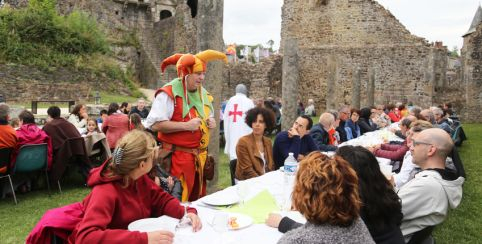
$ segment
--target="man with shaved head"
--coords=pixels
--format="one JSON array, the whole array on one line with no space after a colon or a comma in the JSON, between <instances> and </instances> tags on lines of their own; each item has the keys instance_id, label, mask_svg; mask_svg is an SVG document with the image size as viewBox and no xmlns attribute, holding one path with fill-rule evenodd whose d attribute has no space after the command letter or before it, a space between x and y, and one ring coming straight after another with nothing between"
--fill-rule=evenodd
<instances>
[{"instance_id":1,"label":"man with shaved head","mask_svg":"<svg viewBox=\"0 0 482 244\"><path fill-rule=\"evenodd\" d=\"M334 151L337 149L338 141L335 135L336 132L335 127L335 119L334 114L327 112L321 114L319 119L319 123L312 127L309 133L313 140L321 151Z\"/></svg>"},{"instance_id":2,"label":"man with shaved head","mask_svg":"<svg viewBox=\"0 0 482 244\"><path fill-rule=\"evenodd\" d=\"M413 163L419 166L423 170L410 181L400 188L398 194L402 202L402 211L404 216L401 225L401 229L407 243L415 232L419 231L427 227L437 225L443 222L446 217L449 208L454 209L460 204L462 196L462 185L464 181L464 177L459 177L456 173L445 168L445 162L454 145L451 138L444 130L437 128L430 128L422 131L412 137L412 142L410 147Z\"/></svg>"}]
</instances>

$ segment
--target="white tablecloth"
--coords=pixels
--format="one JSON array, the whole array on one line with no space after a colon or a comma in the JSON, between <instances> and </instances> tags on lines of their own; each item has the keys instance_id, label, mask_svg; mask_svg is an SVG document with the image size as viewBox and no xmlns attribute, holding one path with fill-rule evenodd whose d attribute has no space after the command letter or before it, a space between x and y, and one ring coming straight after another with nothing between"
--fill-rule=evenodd
<instances>
[{"instance_id":1,"label":"white tablecloth","mask_svg":"<svg viewBox=\"0 0 482 244\"><path fill-rule=\"evenodd\" d=\"M214 216L221 211L203 203L202 198L192 203L191 207L195 207L204 227L199 232L193 233L191 227L184 228L177 231L175 235L174 243L179 244L209 243L212 244L220 243L231 244L246 244L264 243L268 244L275 243L280 239L283 234L276 229L263 224L253 224L245 228L237 230L231 230L222 234L217 232L212 228L211 224ZM291 193L293 185L294 177L285 177L283 172L279 171L270 172L262 176L240 182L247 188L247 193L245 201L248 201L262 191L266 189L270 192L277 201L287 200ZM232 186L212 194L230 197L229 196L238 195L236 186ZM280 212L281 215L290 217L300 222L305 222L304 218L297 212L292 211L288 212ZM290 201L286 201L286 206L291 205Z\"/></svg>"},{"instance_id":2,"label":"white tablecloth","mask_svg":"<svg viewBox=\"0 0 482 244\"><path fill-rule=\"evenodd\" d=\"M340 146L350 145L355 146L364 146L364 147L377 145L381 144L386 143L389 141L403 141L403 140L388 129L380 129L382 130L378 130L371 132L367 132L359 137L342 143L341 142Z\"/></svg>"},{"instance_id":3,"label":"white tablecloth","mask_svg":"<svg viewBox=\"0 0 482 244\"><path fill-rule=\"evenodd\" d=\"M287 206L291 205L290 196L292 190L294 177L285 178L284 173L278 170L266 174L262 176L240 182L245 185L247 189L247 195L245 201L248 201L262 191L266 189L271 193L278 202L285 201ZM276 229L263 224L254 224L246 228L234 231L229 231L223 235L224 243L234 243L238 244L245 243L275 243L281 238L282 234ZM219 234L215 232L209 223L213 218L218 210L205 206L202 198L192 204L198 211L198 213L203 223L203 229L198 233L194 233L188 238L182 238L182 243L216 243L219 239ZM223 190L212 194L220 194L224 196L237 194L236 186L232 186ZM304 221L297 212L283 212L280 214L292 216L299 221ZM184 240L193 240L187 242Z\"/></svg>"}]
</instances>

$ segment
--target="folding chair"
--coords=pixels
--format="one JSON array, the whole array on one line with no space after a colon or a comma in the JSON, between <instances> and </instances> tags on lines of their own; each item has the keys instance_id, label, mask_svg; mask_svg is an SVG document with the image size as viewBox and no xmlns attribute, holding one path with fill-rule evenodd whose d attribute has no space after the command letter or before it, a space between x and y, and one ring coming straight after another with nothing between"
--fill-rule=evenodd
<instances>
[{"instance_id":1,"label":"folding chair","mask_svg":"<svg viewBox=\"0 0 482 244\"><path fill-rule=\"evenodd\" d=\"M29 144L21 146L12 171L12 174L20 173L24 173L38 171L44 171L45 173L48 190L50 195L50 183L48 173L48 159L47 152L48 152L46 142L41 144ZM57 182L59 186L59 191L61 192L60 184Z\"/></svg>"},{"instance_id":2,"label":"folding chair","mask_svg":"<svg viewBox=\"0 0 482 244\"><path fill-rule=\"evenodd\" d=\"M13 151L13 148L1 148L0 151L0 179L3 178L7 177L8 178L11 189L14 199L15 204L17 204L16 196L15 193L9 170L11 152Z\"/></svg>"}]
</instances>

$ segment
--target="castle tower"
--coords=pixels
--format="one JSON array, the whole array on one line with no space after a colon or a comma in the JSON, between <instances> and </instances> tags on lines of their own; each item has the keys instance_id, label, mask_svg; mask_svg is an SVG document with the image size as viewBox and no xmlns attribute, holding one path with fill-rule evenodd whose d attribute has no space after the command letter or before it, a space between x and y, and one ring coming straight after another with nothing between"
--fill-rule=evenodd
<instances>
[{"instance_id":1,"label":"castle tower","mask_svg":"<svg viewBox=\"0 0 482 244\"><path fill-rule=\"evenodd\" d=\"M464 42L461 52L462 61L463 79L466 91L465 94L465 104L462 115L466 121L474 122L478 122L482 121L482 115L479 110L482 106L482 33L482 9L479 5L478 7L469 29L463 36Z\"/></svg>"}]
</instances>

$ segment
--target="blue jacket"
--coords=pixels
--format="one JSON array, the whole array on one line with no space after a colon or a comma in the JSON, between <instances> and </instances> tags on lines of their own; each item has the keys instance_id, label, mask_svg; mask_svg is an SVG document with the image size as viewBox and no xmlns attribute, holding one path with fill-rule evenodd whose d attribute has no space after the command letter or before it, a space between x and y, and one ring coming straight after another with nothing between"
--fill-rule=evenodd
<instances>
[{"instance_id":1,"label":"blue jacket","mask_svg":"<svg viewBox=\"0 0 482 244\"><path fill-rule=\"evenodd\" d=\"M329 143L329 135L327 131L318 123L312 127L310 131L310 135L315 143L321 151L335 151L337 148L337 146L327 144Z\"/></svg>"},{"instance_id":2,"label":"blue jacket","mask_svg":"<svg viewBox=\"0 0 482 244\"><path fill-rule=\"evenodd\" d=\"M288 157L288 153L292 152L296 159L299 154L307 156L310 152L319 150L317 146L313 140L308 134L302 137L298 136L294 136L291 138L288 137L288 131L283 131L278 133L275 139L273 147L273 156L276 167L278 168L284 165L284 160Z\"/></svg>"},{"instance_id":3,"label":"blue jacket","mask_svg":"<svg viewBox=\"0 0 482 244\"><path fill-rule=\"evenodd\" d=\"M358 137L361 135L360 128L358 124L353 122L351 119L348 119L345 124L345 128L346 132L347 140L350 140Z\"/></svg>"}]
</instances>

